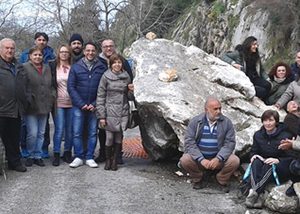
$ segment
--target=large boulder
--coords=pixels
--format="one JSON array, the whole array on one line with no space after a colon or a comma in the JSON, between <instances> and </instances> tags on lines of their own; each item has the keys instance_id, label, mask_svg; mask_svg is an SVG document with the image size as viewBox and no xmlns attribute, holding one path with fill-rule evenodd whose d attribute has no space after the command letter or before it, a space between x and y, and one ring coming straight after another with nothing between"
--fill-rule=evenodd
<instances>
[{"instance_id":1,"label":"large boulder","mask_svg":"<svg viewBox=\"0 0 300 214\"><path fill-rule=\"evenodd\" d=\"M204 111L204 102L208 96L213 96L218 98L222 104L222 112L232 120L236 130L237 142L236 151L241 157L252 143L252 137L254 132L261 127L260 117L264 110L272 108L264 105L258 98L254 98L255 92L254 87L245 74L217 58L204 52L200 49L194 46L187 47L175 42L163 39L148 40L146 39L141 39L133 43L129 51L129 56L134 60L136 76L134 80L135 90L135 96L139 106L139 114L141 118L141 123L140 128L143 145L150 156L155 160L168 158L173 155L177 151L183 151L184 134L189 121L194 116ZM178 77L178 81L168 82L159 81L159 74L170 69L175 70Z\"/></svg>"}]
</instances>

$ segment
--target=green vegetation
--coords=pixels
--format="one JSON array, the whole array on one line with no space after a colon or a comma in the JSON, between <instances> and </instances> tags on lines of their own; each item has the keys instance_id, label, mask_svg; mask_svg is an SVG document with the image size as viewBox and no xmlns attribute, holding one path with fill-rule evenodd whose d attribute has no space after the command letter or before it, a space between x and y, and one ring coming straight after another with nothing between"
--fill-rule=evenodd
<instances>
[{"instance_id":1,"label":"green vegetation","mask_svg":"<svg viewBox=\"0 0 300 214\"><path fill-rule=\"evenodd\" d=\"M220 15L224 13L226 8L224 3L219 1L214 1L210 12L208 16L211 20L216 20Z\"/></svg>"}]
</instances>

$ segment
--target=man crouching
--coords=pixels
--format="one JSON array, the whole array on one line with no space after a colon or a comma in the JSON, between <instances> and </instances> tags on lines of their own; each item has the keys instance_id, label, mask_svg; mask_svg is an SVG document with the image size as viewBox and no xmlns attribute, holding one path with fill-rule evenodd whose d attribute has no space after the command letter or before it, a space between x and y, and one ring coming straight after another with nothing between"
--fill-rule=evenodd
<instances>
[{"instance_id":1,"label":"man crouching","mask_svg":"<svg viewBox=\"0 0 300 214\"><path fill-rule=\"evenodd\" d=\"M221 113L221 102L215 98L209 97L205 103L205 112L193 118L188 125L185 137L185 151L180 160L180 164L190 175L192 179L194 189L198 189L202 188L201 183L204 171L210 170L217 171L216 177L217 181L221 186L226 187L230 178L233 173L239 166L240 160L233 152L236 144L235 137L235 132L231 121ZM226 192L230 191L228 188Z\"/></svg>"}]
</instances>

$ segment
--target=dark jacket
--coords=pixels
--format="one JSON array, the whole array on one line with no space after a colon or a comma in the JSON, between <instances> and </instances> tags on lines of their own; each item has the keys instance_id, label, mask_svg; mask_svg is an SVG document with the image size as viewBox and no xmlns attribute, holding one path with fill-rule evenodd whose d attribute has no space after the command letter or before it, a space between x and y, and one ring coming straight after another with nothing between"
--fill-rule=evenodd
<instances>
[{"instance_id":1,"label":"dark jacket","mask_svg":"<svg viewBox=\"0 0 300 214\"><path fill-rule=\"evenodd\" d=\"M296 79L300 74L300 68L297 64L296 61L295 63L291 64L291 69L293 76L294 74L294 79Z\"/></svg>"},{"instance_id":2,"label":"dark jacket","mask_svg":"<svg viewBox=\"0 0 300 214\"><path fill-rule=\"evenodd\" d=\"M270 90L268 98L266 100L266 104L269 105L274 105L280 98L284 92L285 92L289 85L294 79L293 75L288 76L283 82L279 83L274 80L274 77L270 77L270 81L272 86L271 90Z\"/></svg>"},{"instance_id":3,"label":"dark jacket","mask_svg":"<svg viewBox=\"0 0 300 214\"><path fill-rule=\"evenodd\" d=\"M274 134L268 135L264 127L262 126L260 130L256 131L253 137L253 144L251 148L250 154L250 158L251 157L256 154L261 156L264 158L283 158L292 156L291 152L278 149L279 144L280 146L280 141L284 139L291 139L293 135L285 130L285 125L284 127L283 123L279 123L279 124Z\"/></svg>"},{"instance_id":4,"label":"dark jacket","mask_svg":"<svg viewBox=\"0 0 300 214\"><path fill-rule=\"evenodd\" d=\"M297 135L300 135L300 119L297 115L290 113L289 113L285 116L284 121L284 123L286 127L287 131L288 131L293 134L294 137L297 137Z\"/></svg>"},{"instance_id":5,"label":"dark jacket","mask_svg":"<svg viewBox=\"0 0 300 214\"><path fill-rule=\"evenodd\" d=\"M236 51L230 52L232 51L224 53L220 58L222 60L226 62L231 65L234 64L238 64L242 66L242 71L246 74L247 74L246 69L246 63L241 54L238 50L234 50ZM261 61L259 60L256 65L256 71L258 76L266 80L270 79L269 78L267 74L264 70L262 66ZM250 79L252 78L250 77L249 77Z\"/></svg>"},{"instance_id":6,"label":"dark jacket","mask_svg":"<svg viewBox=\"0 0 300 214\"><path fill-rule=\"evenodd\" d=\"M84 57L76 63L72 65L69 75L67 88L72 101L72 105L77 107L81 109L85 105L92 104L96 108L96 103L97 91L100 80L102 76L105 71L105 66L102 62L98 60L92 67L91 71L89 71L87 66L84 62Z\"/></svg>"},{"instance_id":7,"label":"dark jacket","mask_svg":"<svg viewBox=\"0 0 300 214\"><path fill-rule=\"evenodd\" d=\"M43 50L43 63L47 64L50 60L54 60L55 58L54 50L49 46L46 46ZM29 50L31 49L27 49L23 51L20 56L20 60L19 58L20 63L26 63L29 59Z\"/></svg>"},{"instance_id":8,"label":"dark jacket","mask_svg":"<svg viewBox=\"0 0 300 214\"><path fill-rule=\"evenodd\" d=\"M124 65L123 65L125 72L126 70L129 75L131 80L131 84L133 80L133 73L130 65L126 59L124 61ZM99 59L105 66L107 71L108 68L108 62L106 58L104 58L102 54L100 54Z\"/></svg>"},{"instance_id":9,"label":"dark jacket","mask_svg":"<svg viewBox=\"0 0 300 214\"><path fill-rule=\"evenodd\" d=\"M24 71L22 65L18 63L14 58L13 63L15 67L16 75L13 74L11 69L7 63L0 57L0 117L5 117L16 118L23 112L23 108L24 102L25 92L23 88L24 82Z\"/></svg>"},{"instance_id":10,"label":"dark jacket","mask_svg":"<svg viewBox=\"0 0 300 214\"><path fill-rule=\"evenodd\" d=\"M26 81L25 85L26 89L26 97L28 104L25 109L25 114L32 115L44 114L48 114L53 108L55 102L56 96L56 92L55 88L53 84L52 75L50 69L50 67L46 64L43 65L42 74L39 74L36 68L32 64L31 62L28 62L23 65L26 75Z\"/></svg>"},{"instance_id":11,"label":"dark jacket","mask_svg":"<svg viewBox=\"0 0 300 214\"><path fill-rule=\"evenodd\" d=\"M231 154L232 154L236 144L235 137L235 133L233 125L229 118L223 115L221 115L217 122L217 129L218 147L219 151L216 157L225 162ZM202 131L205 124L206 114L202 113L191 120L187 128L184 141L185 145L185 152L191 155L193 159L199 161L204 158L197 145L197 142L201 139L202 135Z\"/></svg>"}]
</instances>

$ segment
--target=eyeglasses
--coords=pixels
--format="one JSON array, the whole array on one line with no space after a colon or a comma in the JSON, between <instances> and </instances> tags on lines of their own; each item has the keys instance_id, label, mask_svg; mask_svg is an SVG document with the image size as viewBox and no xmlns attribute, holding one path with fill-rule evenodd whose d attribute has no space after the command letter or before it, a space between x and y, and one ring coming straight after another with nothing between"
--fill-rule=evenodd
<instances>
[{"instance_id":1,"label":"eyeglasses","mask_svg":"<svg viewBox=\"0 0 300 214\"><path fill-rule=\"evenodd\" d=\"M115 45L110 45L106 46L102 46L102 48L106 49L111 48L115 47L113 46Z\"/></svg>"},{"instance_id":2,"label":"eyeglasses","mask_svg":"<svg viewBox=\"0 0 300 214\"><path fill-rule=\"evenodd\" d=\"M67 51L61 51L58 53L65 54L69 54L69 52Z\"/></svg>"}]
</instances>

